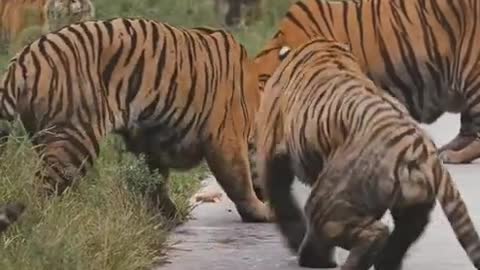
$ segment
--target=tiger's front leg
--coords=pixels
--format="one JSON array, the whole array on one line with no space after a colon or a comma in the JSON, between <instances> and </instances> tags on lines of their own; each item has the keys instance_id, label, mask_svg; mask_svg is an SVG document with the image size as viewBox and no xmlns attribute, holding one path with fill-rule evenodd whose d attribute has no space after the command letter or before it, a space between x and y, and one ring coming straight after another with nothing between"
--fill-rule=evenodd
<instances>
[{"instance_id":1,"label":"tiger's front leg","mask_svg":"<svg viewBox=\"0 0 480 270\"><path fill-rule=\"evenodd\" d=\"M300 245L298 262L301 267L316 268L336 268L338 265L335 258L335 248L332 244L331 246L326 239L321 239L313 233L311 228L308 228L303 240L302 244Z\"/></svg>"},{"instance_id":2,"label":"tiger's front leg","mask_svg":"<svg viewBox=\"0 0 480 270\"><path fill-rule=\"evenodd\" d=\"M162 214L169 219L174 219L178 211L176 206L174 202L170 197L169 184L169 169L155 162L154 156L150 153L146 153L147 157L147 164L150 171L158 170L163 179L160 183L156 183L153 187L147 189L144 195L146 199L150 209L155 210L159 209Z\"/></svg>"},{"instance_id":3,"label":"tiger's front leg","mask_svg":"<svg viewBox=\"0 0 480 270\"><path fill-rule=\"evenodd\" d=\"M155 183L153 187L149 187L145 190L143 195L147 201L148 207L152 210L159 210L163 215L169 219L174 219L178 211L176 206L169 194L169 168L161 163L162 158L156 155L160 152L160 150L156 141L156 133L152 133L145 129L135 128L131 130L120 132L125 143L127 151L131 152L138 157L142 154L145 155L147 166L150 172L157 170L163 178L161 182Z\"/></svg>"},{"instance_id":4,"label":"tiger's front leg","mask_svg":"<svg viewBox=\"0 0 480 270\"><path fill-rule=\"evenodd\" d=\"M451 141L446 145L441 147L439 150L441 160L445 163L457 164L464 163L469 163L476 159L480 157L480 121L480 114L471 114L474 115L479 115L479 116L475 117L471 117L468 112L461 113L461 126L459 134ZM478 109L480 113L480 105Z\"/></svg>"},{"instance_id":5,"label":"tiger's front leg","mask_svg":"<svg viewBox=\"0 0 480 270\"><path fill-rule=\"evenodd\" d=\"M273 219L272 214L268 206L261 201L255 194L251 179L248 154L247 144L245 139L237 138L228 138L224 140L229 143L227 144L217 141L205 147L206 151L206 159L210 169L219 183L225 191L227 195L235 204L238 212L244 222L269 222Z\"/></svg>"}]
</instances>

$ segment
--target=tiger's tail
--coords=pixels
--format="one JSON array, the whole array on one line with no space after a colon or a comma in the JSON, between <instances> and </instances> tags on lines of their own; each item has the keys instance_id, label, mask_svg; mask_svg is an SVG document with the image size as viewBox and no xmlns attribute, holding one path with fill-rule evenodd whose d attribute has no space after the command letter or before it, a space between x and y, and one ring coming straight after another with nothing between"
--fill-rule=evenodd
<instances>
[{"instance_id":1,"label":"tiger's tail","mask_svg":"<svg viewBox=\"0 0 480 270\"><path fill-rule=\"evenodd\" d=\"M478 234L471 219L464 201L463 200L459 191L455 185L449 171L442 165L440 160L438 160L436 165L435 174L435 180L440 181L438 184L437 198L451 226L454 231L459 242L476 268L476 269L480 269L480 239Z\"/></svg>"}]
</instances>

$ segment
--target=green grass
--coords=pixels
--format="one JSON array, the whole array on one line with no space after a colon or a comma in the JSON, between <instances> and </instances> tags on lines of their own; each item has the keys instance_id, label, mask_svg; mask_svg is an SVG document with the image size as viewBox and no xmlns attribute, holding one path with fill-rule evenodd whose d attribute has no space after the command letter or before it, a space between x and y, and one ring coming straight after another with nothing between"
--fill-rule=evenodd
<instances>
[{"instance_id":1,"label":"green grass","mask_svg":"<svg viewBox=\"0 0 480 270\"><path fill-rule=\"evenodd\" d=\"M160 259L171 222L147 212L142 196L136 191L143 185L162 180L160 176L147 170L142 160L129 155L118 153L113 145L117 137L111 137L103 143L101 154L94 167L75 189L60 197L46 200L35 193L38 184L33 174L39 167L39 160L31 145L21 132L16 132L9 140L0 157L0 197L3 202L20 200L29 206L18 225L12 227L0 240L0 269L11 270L33 269L38 270L74 269L111 270L150 269ZM213 8L213 0L177 0L173 1L155 0L95 0L97 18L105 19L115 17L145 17L169 23L176 26L208 26L219 27ZM288 5L289 0L268 0L265 6L269 6L261 20L247 29L234 32L239 41L245 45L252 56L259 50L264 42L274 33L278 18L283 15ZM188 199L198 187L199 179L205 176L208 170L204 166L184 173L174 173L171 177L171 192L179 210L175 223L186 220L190 210ZM14 52L10 54L0 54L0 71L5 69L6 64ZM27 30L25 38L30 38ZM7 44L0 44L3 48Z\"/></svg>"},{"instance_id":2,"label":"green grass","mask_svg":"<svg viewBox=\"0 0 480 270\"><path fill-rule=\"evenodd\" d=\"M35 194L39 184L35 179L33 172L39 168L39 160L28 140L24 136L12 135L4 148L0 160L0 197L5 201L21 201L27 204L28 210L23 216L19 225L13 227L2 239L0 246L0 269L147 269L153 265L161 254L168 230L171 224L184 221L190 212L189 198L207 172L204 166L186 173L175 173L172 177L171 187L173 197L179 210L177 217L173 222L148 212L144 200L134 185L162 180L158 174L149 172L142 159L138 159L128 154L121 154L112 147L113 136L103 143L100 157L96 162L95 166L76 188L61 197L45 199Z\"/></svg>"}]
</instances>

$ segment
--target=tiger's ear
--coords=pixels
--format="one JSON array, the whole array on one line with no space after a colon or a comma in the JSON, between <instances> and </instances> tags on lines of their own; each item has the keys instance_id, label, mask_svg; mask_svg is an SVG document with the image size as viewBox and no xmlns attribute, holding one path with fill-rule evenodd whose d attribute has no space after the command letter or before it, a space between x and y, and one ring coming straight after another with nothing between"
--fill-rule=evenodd
<instances>
[{"instance_id":1,"label":"tiger's ear","mask_svg":"<svg viewBox=\"0 0 480 270\"><path fill-rule=\"evenodd\" d=\"M352 47L351 43L341 43L343 48L347 51L350 52L352 52Z\"/></svg>"},{"instance_id":2,"label":"tiger's ear","mask_svg":"<svg viewBox=\"0 0 480 270\"><path fill-rule=\"evenodd\" d=\"M281 61L287 57L291 50L292 49L288 46L284 46L282 47L281 47L279 51L278 56Z\"/></svg>"}]
</instances>

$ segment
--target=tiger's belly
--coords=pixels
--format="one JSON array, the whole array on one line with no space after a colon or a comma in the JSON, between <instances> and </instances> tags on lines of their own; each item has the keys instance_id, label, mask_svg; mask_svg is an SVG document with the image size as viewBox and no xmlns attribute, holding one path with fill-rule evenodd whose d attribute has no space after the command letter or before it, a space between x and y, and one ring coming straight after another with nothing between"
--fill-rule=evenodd
<instances>
[{"instance_id":1,"label":"tiger's belly","mask_svg":"<svg viewBox=\"0 0 480 270\"><path fill-rule=\"evenodd\" d=\"M321 155L317 153L313 153L309 151L306 151L301 153L291 153L291 164L294 174L298 179L301 182L306 185L312 186L317 179L319 175L323 169L324 163L324 159Z\"/></svg>"},{"instance_id":2,"label":"tiger's belly","mask_svg":"<svg viewBox=\"0 0 480 270\"><path fill-rule=\"evenodd\" d=\"M134 128L125 133L125 141L127 146L127 150L136 154L146 154L151 164L158 168L172 168L182 170L190 169L196 166L203 160L204 154L203 148L200 139L193 134L189 134L182 136L174 130L170 129L165 129L161 127L149 128L141 128Z\"/></svg>"},{"instance_id":3,"label":"tiger's belly","mask_svg":"<svg viewBox=\"0 0 480 270\"><path fill-rule=\"evenodd\" d=\"M162 164L166 167L181 170L187 170L197 166L200 164L204 157L202 149L197 145L190 145L179 143L181 144L175 144L168 146L161 147L150 150L152 157Z\"/></svg>"},{"instance_id":4,"label":"tiger's belly","mask_svg":"<svg viewBox=\"0 0 480 270\"><path fill-rule=\"evenodd\" d=\"M465 103L463 99L454 92L444 88L440 89L433 87L434 82L426 82L424 88L419 89L417 86L400 86L388 80L381 76L374 76L370 75L374 82L378 84L383 90L387 92L405 106L411 116L417 121L423 123L430 124L434 122L446 112L458 113L465 107Z\"/></svg>"}]
</instances>

